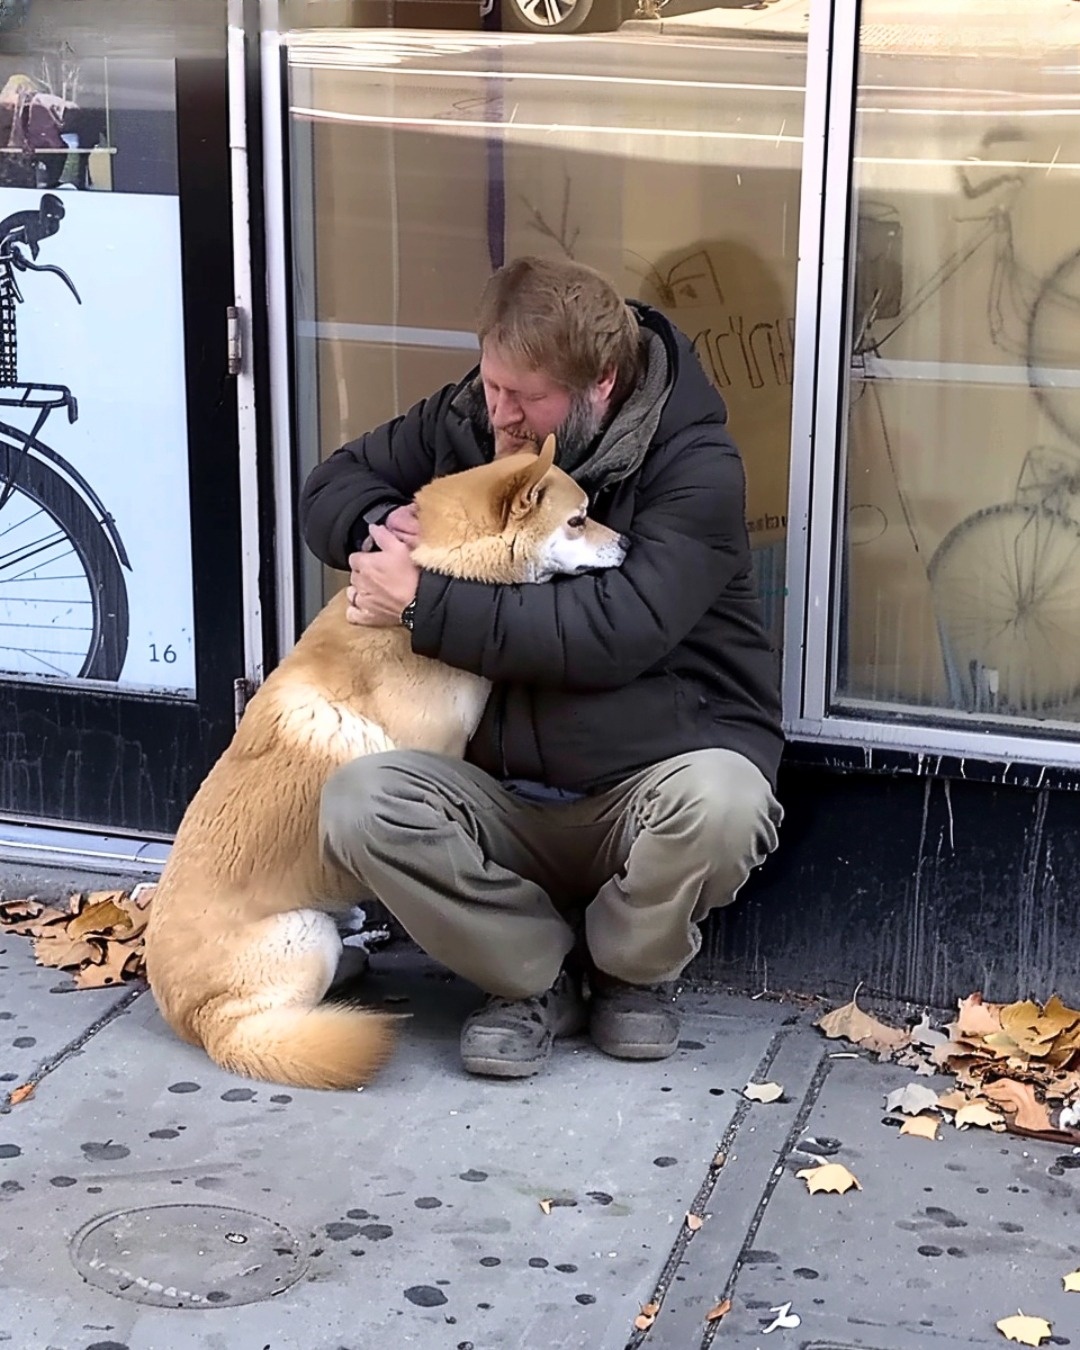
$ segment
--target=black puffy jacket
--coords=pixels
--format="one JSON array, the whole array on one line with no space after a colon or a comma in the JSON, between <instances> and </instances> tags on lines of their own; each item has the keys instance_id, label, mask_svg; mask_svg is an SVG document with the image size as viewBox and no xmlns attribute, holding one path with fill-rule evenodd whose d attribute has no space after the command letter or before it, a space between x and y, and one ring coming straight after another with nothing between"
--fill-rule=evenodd
<instances>
[{"instance_id":1,"label":"black puffy jacket","mask_svg":"<svg viewBox=\"0 0 1080 1350\"><path fill-rule=\"evenodd\" d=\"M686 751L719 746L743 753L774 783L782 746L777 660L764 631L754 585L745 519L745 484L741 459L726 430L726 409L687 340L661 313L635 305L639 321L665 341L673 377L656 432L639 471L594 493L591 516L630 537L633 546L621 568L536 585L494 586L422 574L412 644L416 652L487 677L495 686L467 757L499 779L523 779L584 793L601 790L654 763ZM377 506L407 503L430 478L491 460L492 437L466 415L457 396L477 377L475 369L458 386L448 386L395 419L345 446L311 472L300 497L301 526L308 546L325 564L344 569L364 516Z\"/></svg>"}]
</instances>

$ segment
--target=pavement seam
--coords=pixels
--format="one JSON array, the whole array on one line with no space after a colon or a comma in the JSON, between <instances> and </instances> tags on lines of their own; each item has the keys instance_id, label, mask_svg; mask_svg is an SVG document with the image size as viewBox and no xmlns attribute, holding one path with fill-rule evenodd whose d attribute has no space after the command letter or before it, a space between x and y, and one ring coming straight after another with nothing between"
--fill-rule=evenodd
<instances>
[{"instance_id":1,"label":"pavement seam","mask_svg":"<svg viewBox=\"0 0 1080 1350\"><path fill-rule=\"evenodd\" d=\"M741 1097L717 1145L715 1156L687 1212L701 1218L719 1180L737 1135L753 1104L749 1099ZM650 1299L661 1311L676 1272L695 1233L684 1222L667 1256ZM829 1062L824 1056L804 1097L803 1103L779 1156L785 1157L791 1146L793 1137L803 1128L827 1074ZM767 1073L796 1027L779 1027L754 1071L754 1079L760 1081ZM776 1180L774 1170L756 1211L745 1243L740 1250L740 1257L759 1225ZM624 1350L637 1350L649 1334L649 1329L632 1331ZM723 1292L725 1297L734 1285L741 1262L738 1258ZM709 1343L719 1323L709 1327Z\"/></svg>"},{"instance_id":2,"label":"pavement seam","mask_svg":"<svg viewBox=\"0 0 1080 1350\"><path fill-rule=\"evenodd\" d=\"M780 1178L784 1173L786 1160L804 1132L811 1113L832 1067L832 1062L826 1051L822 1050L820 1060L808 1085L798 1112L778 1154L776 1165L770 1169L769 1178L762 1192L734 1263L722 1290L718 1302L732 1298L742 1267L745 1253L751 1249L768 1205ZM709 1350L721 1326L723 1318L706 1324L699 1350Z\"/></svg>"},{"instance_id":3,"label":"pavement seam","mask_svg":"<svg viewBox=\"0 0 1080 1350\"><path fill-rule=\"evenodd\" d=\"M135 987L122 997L103 1014L57 1052L40 1063L18 1087L36 1087L65 1061L82 1050L94 1036L127 1010L146 990ZM12 1109L10 1092L0 1107L0 1115L8 1114Z\"/></svg>"}]
</instances>

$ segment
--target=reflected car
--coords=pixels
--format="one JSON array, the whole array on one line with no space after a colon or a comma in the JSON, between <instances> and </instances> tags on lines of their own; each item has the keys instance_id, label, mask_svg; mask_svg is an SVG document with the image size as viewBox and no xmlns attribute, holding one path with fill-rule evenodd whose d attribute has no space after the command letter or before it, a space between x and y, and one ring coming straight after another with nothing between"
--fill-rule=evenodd
<instances>
[{"instance_id":1,"label":"reflected car","mask_svg":"<svg viewBox=\"0 0 1080 1350\"><path fill-rule=\"evenodd\" d=\"M486 19L497 14L503 31L557 34L570 34L583 31L611 31L632 16L637 8L637 0L482 0L481 15Z\"/></svg>"}]
</instances>

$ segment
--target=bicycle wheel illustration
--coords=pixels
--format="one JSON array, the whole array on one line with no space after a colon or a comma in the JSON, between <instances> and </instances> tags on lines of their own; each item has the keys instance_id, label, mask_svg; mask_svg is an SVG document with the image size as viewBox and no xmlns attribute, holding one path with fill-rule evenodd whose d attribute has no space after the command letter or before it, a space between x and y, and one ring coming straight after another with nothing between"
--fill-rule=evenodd
<instances>
[{"instance_id":1,"label":"bicycle wheel illustration","mask_svg":"<svg viewBox=\"0 0 1080 1350\"><path fill-rule=\"evenodd\" d=\"M929 575L947 668L957 675L964 692L959 698L962 706L973 707L972 692L981 682L996 690L996 710L1046 714L1080 694L1080 524L1067 516L1042 508L1013 503L989 507L960 522L945 538L930 561Z\"/></svg>"},{"instance_id":2,"label":"bicycle wheel illustration","mask_svg":"<svg viewBox=\"0 0 1080 1350\"><path fill-rule=\"evenodd\" d=\"M119 561L97 516L63 476L37 458L21 455L22 440L17 430L0 423L0 491L15 471L14 489L0 514L0 672L6 674L115 681L121 673L127 652L129 619L127 590Z\"/></svg>"},{"instance_id":3,"label":"bicycle wheel illustration","mask_svg":"<svg viewBox=\"0 0 1080 1350\"><path fill-rule=\"evenodd\" d=\"M1027 361L1030 385L1048 417L1073 445L1080 446L1080 249L1061 262L1041 285L1031 309L1028 325Z\"/></svg>"}]
</instances>

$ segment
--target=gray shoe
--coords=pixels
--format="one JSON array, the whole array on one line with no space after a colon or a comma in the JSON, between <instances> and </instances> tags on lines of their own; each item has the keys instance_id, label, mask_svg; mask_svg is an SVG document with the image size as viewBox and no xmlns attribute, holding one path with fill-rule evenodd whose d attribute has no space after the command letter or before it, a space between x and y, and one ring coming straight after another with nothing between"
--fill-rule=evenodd
<instances>
[{"instance_id":1,"label":"gray shoe","mask_svg":"<svg viewBox=\"0 0 1080 1350\"><path fill-rule=\"evenodd\" d=\"M523 1078L537 1073L549 1060L554 1038L576 1034L585 1028L587 1016L579 985L563 971L549 991L520 1001L493 996L466 1020L461 1035L461 1054L464 1067L468 1073L504 1078Z\"/></svg>"},{"instance_id":2,"label":"gray shoe","mask_svg":"<svg viewBox=\"0 0 1080 1350\"><path fill-rule=\"evenodd\" d=\"M590 1007L589 1031L594 1044L603 1052L616 1058L632 1060L658 1060L670 1056L678 1046L680 1020L674 1006L676 993L674 984L632 985L602 974L594 978Z\"/></svg>"}]
</instances>

